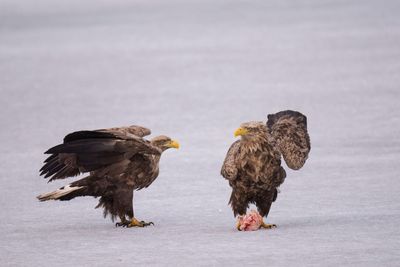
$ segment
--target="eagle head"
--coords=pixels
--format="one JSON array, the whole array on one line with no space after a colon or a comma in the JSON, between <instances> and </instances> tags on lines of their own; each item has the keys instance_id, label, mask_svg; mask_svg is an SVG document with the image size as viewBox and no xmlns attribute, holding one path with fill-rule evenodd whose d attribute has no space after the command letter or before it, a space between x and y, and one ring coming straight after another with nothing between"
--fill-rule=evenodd
<instances>
[{"instance_id":1,"label":"eagle head","mask_svg":"<svg viewBox=\"0 0 400 267\"><path fill-rule=\"evenodd\" d=\"M252 121L250 122L242 123L238 129L234 132L234 136L237 137L237 136L241 136L245 138L249 138L250 139L254 137L265 136L267 129L265 125L262 121Z\"/></svg>"},{"instance_id":2,"label":"eagle head","mask_svg":"<svg viewBox=\"0 0 400 267\"><path fill-rule=\"evenodd\" d=\"M163 151L164 151L170 148L174 148L179 149L180 145L179 144L176 140L173 140L169 137L162 135L160 136L158 136L151 139L151 143L155 146L159 148Z\"/></svg>"}]
</instances>

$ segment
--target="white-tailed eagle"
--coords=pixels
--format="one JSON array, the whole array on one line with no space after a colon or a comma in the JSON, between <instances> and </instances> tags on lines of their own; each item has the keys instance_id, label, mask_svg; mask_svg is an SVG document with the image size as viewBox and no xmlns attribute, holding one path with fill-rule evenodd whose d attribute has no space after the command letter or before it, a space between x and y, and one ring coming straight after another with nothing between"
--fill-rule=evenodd
<instances>
[{"instance_id":1,"label":"white-tailed eagle","mask_svg":"<svg viewBox=\"0 0 400 267\"><path fill-rule=\"evenodd\" d=\"M166 136L157 136L148 141L142 137L150 135L150 129L138 126L125 127L74 132L65 136L63 143L49 149L45 154L51 154L45 161L40 174L52 181L56 179L62 179L78 175L82 173L88 173L89 175L50 193L41 194L37 197L40 201L53 200L70 200L76 197L85 196L101 197L97 206L103 208L105 218L109 213L113 221L117 216L121 220L115 226L134 227L142 227L153 224L138 220L134 217L133 202L133 191L148 187L157 177L159 173L159 161L162 153L169 148L179 148L179 143Z\"/></svg>"},{"instance_id":2,"label":"white-tailed eagle","mask_svg":"<svg viewBox=\"0 0 400 267\"><path fill-rule=\"evenodd\" d=\"M286 172L281 165L281 157L282 155L288 167L294 170L300 169L305 163L311 148L310 143L310 139L307 130L307 118L299 112L288 110L269 115L267 123L261 122L251 122L243 123L234 133L235 137L241 135L241 139L233 143L228 151L224 162L221 171L222 176L229 181L232 191L230 202L233 210L234 216L238 215L243 216L246 212L249 204L253 203L257 206L259 214L263 217L268 215L271 205L277 198L277 188L283 183L286 176ZM266 228L270 228L276 225L262 223L262 227ZM237 227L239 230L240 226L238 223Z\"/></svg>"}]
</instances>

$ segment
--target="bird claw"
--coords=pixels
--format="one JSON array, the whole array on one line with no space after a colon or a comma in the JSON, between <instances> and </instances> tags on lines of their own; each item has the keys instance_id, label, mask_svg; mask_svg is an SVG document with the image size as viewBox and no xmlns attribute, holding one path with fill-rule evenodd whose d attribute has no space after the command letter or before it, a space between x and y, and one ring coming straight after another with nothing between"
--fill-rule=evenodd
<instances>
[{"instance_id":1,"label":"bird claw","mask_svg":"<svg viewBox=\"0 0 400 267\"><path fill-rule=\"evenodd\" d=\"M128 221L126 222L117 222L115 225L115 227L127 227L128 226L130 222Z\"/></svg>"},{"instance_id":2,"label":"bird claw","mask_svg":"<svg viewBox=\"0 0 400 267\"><path fill-rule=\"evenodd\" d=\"M275 224L267 224L263 222L260 227L261 228L268 229L277 228L277 225Z\"/></svg>"},{"instance_id":3,"label":"bird claw","mask_svg":"<svg viewBox=\"0 0 400 267\"><path fill-rule=\"evenodd\" d=\"M115 227L125 227L129 228L134 227L146 227L152 225L154 225L154 223L152 222L138 221L138 220L134 218L130 221L125 221L117 222L115 225Z\"/></svg>"},{"instance_id":4,"label":"bird claw","mask_svg":"<svg viewBox=\"0 0 400 267\"><path fill-rule=\"evenodd\" d=\"M143 226L144 227L152 225L154 226L154 224L155 223L151 222L140 221L140 222Z\"/></svg>"}]
</instances>

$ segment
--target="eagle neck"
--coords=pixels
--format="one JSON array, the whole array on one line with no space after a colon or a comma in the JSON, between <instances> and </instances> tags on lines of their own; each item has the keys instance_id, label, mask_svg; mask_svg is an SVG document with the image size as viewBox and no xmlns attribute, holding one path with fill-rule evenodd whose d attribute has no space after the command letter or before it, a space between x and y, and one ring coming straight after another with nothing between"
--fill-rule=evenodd
<instances>
[{"instance_id":1,"label":"eagle neck","mask_svg":"<svg viewBox=\"0 0 400 267\"><path fill-rule=\"evenodd\" d=\"M241 151L244 153L253 153L257 151L264 150L265 148L268 144L268 134L266 131L265 134L254 136L251 138L243 138L241 141Z\"/></svg>"}]
</instances>

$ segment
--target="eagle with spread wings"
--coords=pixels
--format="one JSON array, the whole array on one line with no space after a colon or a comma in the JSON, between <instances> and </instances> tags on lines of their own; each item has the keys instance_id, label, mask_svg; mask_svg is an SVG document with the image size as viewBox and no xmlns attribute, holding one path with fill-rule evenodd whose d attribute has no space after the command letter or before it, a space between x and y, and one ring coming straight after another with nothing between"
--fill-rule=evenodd
<instances>
[{"instance_id":1,"label":"eagle with spread wings","mask_svg":"<svg viewBox=\"0 0 400 267\"><path fill-rule=\"evenodd\" d=\"M134 227L143 227L154 223L141 221L134 217L133 202L133 191L148 187L157 177L159 173L159 163L162 152L170 148L179 148L179 143L166 136L161 135L153 138L149 141L143 138L151 133L149 129L139 126L124 127L86 131L79 131L68 134L64 139L63 143L49 149L45 154L51 154L45 161L40 174L51 181L79 175L83 173L89 173L89 175L57 190L49 193L42 194L37 197L40 201L55 200L70 200L76 197L83 196L101 197L96 208L103 207L105 217L110 214L113 221L117 216L121 220L115 226Z\"/></svg>"},{"instance_id":2,"label":"eagle with spread wings","mask_svg":"<svg viewBox=\"0 0 400 267\"><path fill-rule=\"evenodd\" d=\"M232 192L229 203L230 203L235 217L245 215L249 204L254 203L257 207L258 211L262 217L266 217L269 213L272 202L276 200L278 192L278 187L283 183L287 173L281 165L281 157L282 155L288 167L294 170L300 169L305 163L307 159L311 148L309 135L307 129L307 117L296 111L287 110L268 115L267 123L261 122L247 122L242 124L234 133L235 137L240 136L242 138L232 144L227 154L221 170L221 175L230 182L228 183L232 188ZM261 227L266 228L276 227L276 225L262 222ZM240 230L240 220L236 226Z\"/></svg>"}]
</instances>

